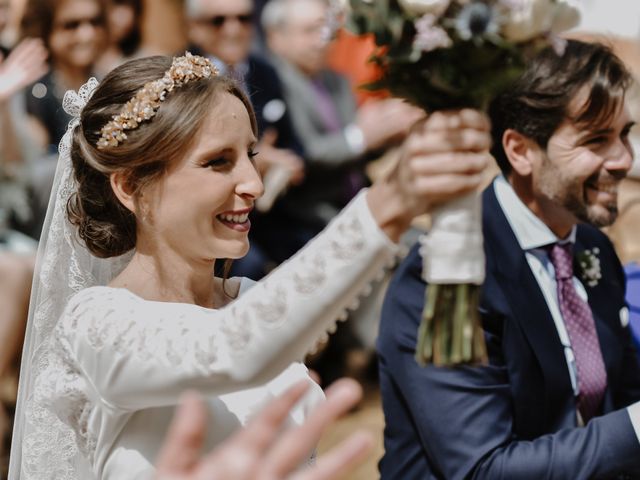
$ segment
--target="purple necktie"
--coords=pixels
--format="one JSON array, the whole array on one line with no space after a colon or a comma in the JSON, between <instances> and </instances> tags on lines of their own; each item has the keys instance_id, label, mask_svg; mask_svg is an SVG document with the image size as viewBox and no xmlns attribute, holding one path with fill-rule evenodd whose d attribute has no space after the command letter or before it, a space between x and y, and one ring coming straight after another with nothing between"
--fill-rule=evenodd
<instances>
[{"instance_id":1,"label":"purple necktie","mask_svg":"<svg viewBox=\"0 0 640 480\"><path fill-rule=\"evenodd\" d=\"M550 250L550 259L555 269L559 307L569 336L576 361L579 387L580 393L578 401L579 410L585 423L594 416L598 414L607 384L607 376L593 317L590 307L577 293L573 282L573 262L572 247L570 243L564 244L554 244Z\"/></svg>"},{"instance_id":2,"label":"purple necktie","mask_svg":"<svg viewBox=\"0 0 640 480\"><path fill-rule=\"evenodd\" d=\"M343 123L341 119L336 105L329 91L320 79L314 79L312 83L316 99L316 105L318 113L322 119L327 133L334 134L343 131ZM359 169L355 169L345 174L343 187L344 193L343 201L345 205L366 185L366 181Z\"/></svg>"},{"instance_id":3,"label":"purple necktie","mask_svg":"<svg viewBox=\"0 0 640 480\"><path fill-rule=\"evenodd\" d=\"M316 104L319 114L322 119L326 129L330 133L336 133L342 130L343 126L338 112L330 93L322 82L318 79L312 81L312 83L317 101Z\"/></svg>"}]
</instances>

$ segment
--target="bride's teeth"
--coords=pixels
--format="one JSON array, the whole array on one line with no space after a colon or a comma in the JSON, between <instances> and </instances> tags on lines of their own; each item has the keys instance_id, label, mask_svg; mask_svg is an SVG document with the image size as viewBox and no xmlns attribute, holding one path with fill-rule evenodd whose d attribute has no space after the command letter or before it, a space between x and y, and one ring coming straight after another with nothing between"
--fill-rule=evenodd
<instances>
[{"instance_id":1,"label":"bride's teeth","mask_svg":"<svg viewBox=\"0 0 640 480\"><path fill-rule=\"evenodd\" d=\"M230 222L233 223L245 223L248 219L248 215L246 212L245 214L237 215L230 215L226 214L220 215L220 218L224 221Z\"/></svg>"}]
</instances>

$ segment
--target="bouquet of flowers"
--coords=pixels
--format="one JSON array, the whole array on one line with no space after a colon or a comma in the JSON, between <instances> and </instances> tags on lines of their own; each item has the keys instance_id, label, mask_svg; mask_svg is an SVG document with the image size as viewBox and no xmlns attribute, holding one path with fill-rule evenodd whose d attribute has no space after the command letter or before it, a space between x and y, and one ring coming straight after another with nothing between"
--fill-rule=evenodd
<instances>
[{"instance_id":1,"label":"bouquet of flowers","mask_svg":"<svg viewBox=\"0 0 640 480\"><path fill-rule=\"evenodd\" d=\"M384 73L379 80L367 86L372 89L385 89L429 112L470 107L485 110L493 98L522 74L528 60L542 48L551 45L561 54L565 43L557 34L578 24L579 14L572 0L350 0L350 11L347 18L350 29L357 34L372 34L379 49L371 60L379 65ZM418 336L416 359L421 364L431 363L445 366L486 361L486 349L478 312L479 294L485 271L480 205L475 194L446 204L433 212L431 231L422 239L423 275L428 284L424 313Z\"/></svg>"}]
</instances>

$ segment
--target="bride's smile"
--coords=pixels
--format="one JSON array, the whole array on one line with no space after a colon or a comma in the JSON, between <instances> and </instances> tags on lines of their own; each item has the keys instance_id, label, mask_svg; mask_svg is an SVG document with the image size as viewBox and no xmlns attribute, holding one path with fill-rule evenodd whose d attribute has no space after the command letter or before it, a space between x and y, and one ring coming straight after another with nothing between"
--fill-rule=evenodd
<instances>
[{"instance_id":1,"label":"bride's smile","mask_svg":"<svg viewBox=\"0 0 640 480\"><path fill-rule=\"evenodd\" d=\"M191 147L182 158L175 161L161 178L145 189L136 206L131 204L139 221L137 234L140 243L153 246L153 250L163 252L161 256L170 255L195 259L239 258L245 255L249 247L248 233L251 225L248 217L256 199L263 194L263 185L253 161L256 138L252 130L249 114L241 101L231 94L223 93L204 121L202 128Z\"/></svg>"}]
</instances>

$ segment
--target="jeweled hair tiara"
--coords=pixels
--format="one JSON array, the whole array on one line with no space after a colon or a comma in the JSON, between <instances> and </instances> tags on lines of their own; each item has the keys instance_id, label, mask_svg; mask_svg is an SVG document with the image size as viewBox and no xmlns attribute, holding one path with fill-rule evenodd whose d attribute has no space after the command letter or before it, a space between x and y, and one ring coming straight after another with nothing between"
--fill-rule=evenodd
<instances>
[{"instance_id":1,"label":"jeweled hair tiara","mask_svg":"<svg viewBox=\"0 0 640 480\"><path fill-rule=\"evenodd\" d=\"M142 123L149 120L155 116L160 105L166 99L166 94L191 81L218 75L218 69L206 58L186 52L184 56L174 58L171 66L165 73L163 78L147 83L136 93L134 97L125 104L121 112L113 117L101 130L101 136L97 143L98 150L115 147L127 139L126 130L134 130Z\"/></svg>"}]
</instances>

